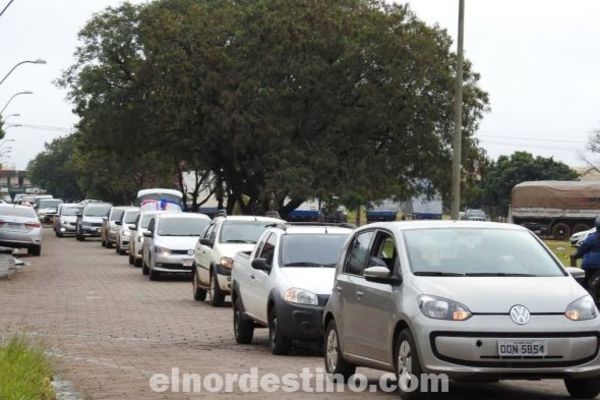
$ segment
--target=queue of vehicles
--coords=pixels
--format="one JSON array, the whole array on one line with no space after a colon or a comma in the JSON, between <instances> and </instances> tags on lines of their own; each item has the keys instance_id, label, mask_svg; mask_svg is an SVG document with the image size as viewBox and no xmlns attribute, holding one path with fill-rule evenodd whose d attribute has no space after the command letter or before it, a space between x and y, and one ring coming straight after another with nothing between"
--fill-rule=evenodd
<instances>
[{"instance_id":1,"label":"queue of vehicles","mask_svg":"<svg viewBox=\"0 0 600 400\"><path fill-rule=\"evenodd\" d=\"M322 344L327 373L349 380L359 366L394 372L401 383L423 374L441 373L455 380L495 381L509 379L563 379L572 398L595 398L600 392L600 316L594 301L575 279L581 279L580 269L566 268L534 233L516 225L474 221L410 221L373 223L357 229L344 224L290 223L277 218L219 215L212 219L200 214L182 213L177 195L146 192L137 201L138 208L116 208L107 203L92 202L82 205L63 204L57 211L54 227L64 234L72 224L68 214L78 214L73 232L79 237L99 236L105 244L117 242L122 254L129 253L129 261L154 281L166 274L184 274L191 277L193 299L223 306L226 295L231 297L233 327L236 343L251 344L256 329L268 328L271 353L286 355L297 341ZM403 399L417 398L424 393L399 387ZM20 224L31 224L35 215L30 213ZM0 222L0 245L5 224ZM110 216L116 216L112 232Z\"/></svg>"}]
</instances>

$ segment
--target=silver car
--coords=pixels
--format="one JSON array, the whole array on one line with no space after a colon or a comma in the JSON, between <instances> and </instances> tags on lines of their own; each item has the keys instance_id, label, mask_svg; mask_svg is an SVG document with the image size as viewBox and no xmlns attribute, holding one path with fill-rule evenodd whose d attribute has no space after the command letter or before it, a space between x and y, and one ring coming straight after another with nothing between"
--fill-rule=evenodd
<instances>
[{"instance_id":1,"label":"silver car","mask_svg":"<svg viewBox=\"0 0 600 400\"><path fill-rule=\"evenodd\" d=\"M84 206L82 212L77 221L76 239L79 241L84 241L88 237L101 237L103 218L107 217L112 207L112 205L108 203L89 202Z\"/></svg>"},{"instance_id":2,"label":"silver car","mask_svg":"<svg viewBox=\"0 0 600 400\"><path fill-rule=\"evenodd\" d=\"M210 222L210 218L202 214L180 213L165 213L154 216L148 226L148 231L144 233L144 241L142 249L142 257L143 273L149 275L150 280L158 280L163 273L192 274L196 243Z\"/></svg>"},{"instance_id":3,"label":"silver car","mask_svg":"<svg viewBox=\"0 0 600 400\"><path fill-rule=\"evenodd\" d=\"M63 203L58 208L57 215L54 221L54 230L57 237L62 237L67 234L75 234L76 232L77 220L82 211L83 207L81 204L75 203Z\"/></svg>"},{"instance_id":4,"label":"silver car","mask_svg":"<svg viewBox=\"0 0 600 400\"><path fill-rule=\"evenodd\" d=\"M42 241L43 233L42 226L33 208L28 206L23 206L0 204L0 246L15 248L27 248L29 253L34 256L41 256Z\"/></svg>"},{"instance_id":5,"label":"silver car","mask_svg":"<svg viewBox=\"0 0 600 400\"><path fill-rule=\"evenodd\" d=\"M359 365L396 372L402 398L414 398L421 394L411 382L425 374L443 374L450 379L463 380L537 379L562 378L572 397L592 398L600 393L600 319L594 301L573 277L575 270L567 269L532 232L519 226L484 222L396 222L372 224L358 229L347 243L338 263L333 293L325 309L325 363L328 372L348 379ZM428 391L427 380L421 380L420 390Z\"/></svg>"}]
</instances>

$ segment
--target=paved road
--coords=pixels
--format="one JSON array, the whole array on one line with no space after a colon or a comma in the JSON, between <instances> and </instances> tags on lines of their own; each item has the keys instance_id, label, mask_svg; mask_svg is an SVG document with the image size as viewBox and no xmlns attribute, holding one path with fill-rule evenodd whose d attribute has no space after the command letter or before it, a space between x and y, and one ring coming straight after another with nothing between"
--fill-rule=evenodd
<instances>
[{"instance_id":1,"label":"paved road","mask_svg":"<svg viewBox=\"0 0 600 400\"><path fill-rule=\"evenodd\" d=\"M71 238L58 239L47 229L42 258L27 258L33 264L9 280L0 280L0 338L17 333L30 335L43 341L55 357L59 374L72 383L84 399L185 399L217 396L206 392L195 394L151 391L149 381L151 376L158 373L171 374L171 368L179 368L180 373L194 373L205 376L211 373L248 373L252 367L260 367L260 373L300 373L303 368L319 369L324 364L317 348L298 348L291 356L273 357L268 350L266 331L258 331L254 345L235 345L232 332L231 310L227 308L216 309L192 300L190 281L178 279L150 283L139 269L129 266L127 259L101 247L98 241L77 242ZM434 396L433 399L551 399L568 398L561 381L540 381L492 384L452 384L450 394ZM376 393L359 394L350 392L331 394L277 393L220 393L219 398L234 399L243 396L247 399L304 399L308 396L327 399L399 398L378 389ZM361 370L375 383L381 374L377 371Z\"/></svg>"}]
</instances>

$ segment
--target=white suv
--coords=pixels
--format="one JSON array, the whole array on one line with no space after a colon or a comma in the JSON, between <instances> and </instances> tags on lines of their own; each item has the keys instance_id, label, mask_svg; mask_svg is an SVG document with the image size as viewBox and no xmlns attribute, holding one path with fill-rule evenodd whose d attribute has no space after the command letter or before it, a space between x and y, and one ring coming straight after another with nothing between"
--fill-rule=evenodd
<instances>
[{"instance_id":1,"label":"white suv","mask_svg":"<svg viewBox=\"0 0 600 400\"><path fill-rule=\"evenodd\" d=\"M218 216L210 224L196 245L192 282L194 299L198 301L204 301L209 293L210 304L214 306L222 306L226 295L230 295L231 285L231 269L233 258L238 251L251 251L268 225L279 224L285 224L283 220L275 218L251 216Z\"/></svg>"},{"instance_id":2,"label":"white suv","mask_svg":"<svg viewBox=\"0 0 600 400\"><path fill-rule=\"evenodd\" d=\"M293 341L322 343L322 330L321 321L324 308L332 292L337 258L353 228L346 225L324 224L290 224L267 229L251 253L239 252L234 259L232 299L235 337L237 342L245 344L252 342L254 327L268 327L272 354L288 354Z\"/></svg>"}]
</instances>

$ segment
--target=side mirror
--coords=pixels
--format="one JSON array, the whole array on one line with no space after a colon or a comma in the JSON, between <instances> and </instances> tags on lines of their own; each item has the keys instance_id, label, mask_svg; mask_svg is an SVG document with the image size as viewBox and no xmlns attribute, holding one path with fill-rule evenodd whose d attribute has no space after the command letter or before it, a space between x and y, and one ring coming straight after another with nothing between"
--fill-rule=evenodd
<instances>
[{"instance_id":1,"label":"side mirror","mask_svg":"<svg viewBox=\"0 0 600 400\"><path fill-rule=\"evenodd\" d=\"M115 225L120 226L122 225L122 222L120 221L115 221Z\"/></svg>"},{"instance_id":2,"label":"side mirror","mask_svg":"<svg viewBox=\"0 0 600 400\"><path fill-rule=\"evenodd\" d=\"M137 226L134 224L130 224L129 226L128 224L128 228L131 230L135 230L133 231L137 230Z\"/></svg>"},{"instance_id":3,"label":"side mirror","mask_svg":"<svg viewBox=\"0 0 600 400\"><path fill-rule=\"evenodd\" d=\"M144 238L145 237L151 238L153 235L154 234L150 231L144 231L143 234Z\"/></svg>"},{"instance_id":4,"label":"side mirror","mask_svg":"<svg viewBox=\"0 0 600 400\"><path fill-rule=\"evenodd\" d=\"M271 266L269 266L264 258L255 258L251 263L252 268L266 272L270 272L271 268Z\"/></svg>"},{"instance_id":5,"label":"side mirror","mask_svg":"<svg viewBox=\"0 0 600 400\"><path fill-rule=\"evenodd\" d=\"M377 266L372 266L367 268L363 271L363 275L366 280L372 282L378 283L395 284L399 284L401 281L397 278L392 278L391 272L387 267Z\"/></svg>"},{"instance_id":6,"label":"side mirror","mask_svg":"<svg viewBox=\"0 0 600 400\"><path fill-rule=\"evenodd\" d=\"M210 239L206 238L202 238L201 240L200 238L200 244L206 246L211 247L215 244Z\"/></svg>"},{"instance_id":7,"label":"side mirror","mask_svg":"<svg viewBox=\"0 0 600 400\"><path fill-rule=\"evenodd\" d=\"M574 267L567 267L566 270L572 277L580 283L582 284L584 280L585 276L585 272L583 269Z\"/></svg>"}]
</instances>

